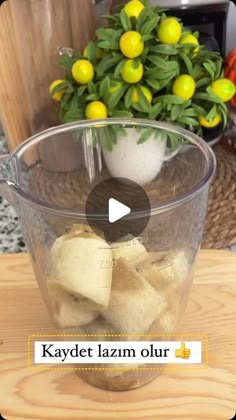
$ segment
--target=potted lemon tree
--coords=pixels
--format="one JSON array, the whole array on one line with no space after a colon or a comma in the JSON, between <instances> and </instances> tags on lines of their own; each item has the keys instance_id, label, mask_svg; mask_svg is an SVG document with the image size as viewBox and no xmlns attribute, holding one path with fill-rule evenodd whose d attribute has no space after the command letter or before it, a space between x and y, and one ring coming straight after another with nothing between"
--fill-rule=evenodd
<instances>
[{"instance_id":1,"label":"potted lemon tree","mask_svg":"<svg viewBox=\"0 0 236 420\"><path fill-rule=\"evenodd\" d=\"M115 14L106 16L107 26L99 28L96 32L96 40L90 42L82 53L74 51L61 57L60 63L66 70L65 79L54 81L50 87L51 96L59 102L59 116L64 123L85 119L105 119L111 117L147 118L171 123L188 129L202 136L203 128L211 129L220 125L224 128L227 124L228 112L226 104L235 94L235 85L223 76L223 61L218 53L208 52L198 43L198 33L185 30L180 20L174 17L168 17L160 7L149 7L147 0L132 0L124 6ZM145 130L140 133L134 126L133 130L104 130L104 134L101 138L105 162L112 176L121 176L130 178L143 184L153 179L159 171L165 159L174 154L181 140L171 135ZM142 173L143 161L149 161L147 174ZM134 174L131 163L135 159L136 169Z\"/></svg>"}]
</instances>

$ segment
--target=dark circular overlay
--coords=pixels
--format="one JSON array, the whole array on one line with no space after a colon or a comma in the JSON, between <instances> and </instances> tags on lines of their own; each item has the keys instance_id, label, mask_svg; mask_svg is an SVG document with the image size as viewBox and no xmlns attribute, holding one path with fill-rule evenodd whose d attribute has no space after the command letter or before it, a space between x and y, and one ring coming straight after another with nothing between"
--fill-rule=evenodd
<instances>
[{"instance_id":1,"label":"dark circular overlay","mask_svg":"<svg viewBox=\"0 0 236 420\"><path fill-rule=\"evenodd\" d=\"M150 217L151 209L150 203L147 194L139 185L134 182L124 178L111 178L97 184L93 190L89 194L86 205L86 215L88 224L98 236L105 238L109 242L123 242L127 240L127 235L131 235L137 237L141 235L148 223ZM112 223L109 222L109 202L110 198L116 200L120 203L130 208L130 213L124 217Z\"/></svg>"}]
</instances>

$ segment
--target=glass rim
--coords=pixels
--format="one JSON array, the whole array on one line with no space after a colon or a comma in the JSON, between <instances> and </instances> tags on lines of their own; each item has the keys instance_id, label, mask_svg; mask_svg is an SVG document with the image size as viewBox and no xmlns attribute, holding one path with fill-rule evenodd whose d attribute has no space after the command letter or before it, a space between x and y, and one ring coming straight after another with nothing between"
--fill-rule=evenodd
<instances>
[{"instance_id":1,"label":"glass rim","mask_svg":"<svg viewBox=\"0 0 236 420\"><path fill-rule=\"evenodd\" d=\"M208 171L197 184L186 193L169 200L159 205L151 207L151 215L163 213L184 204L198 195L209 185L214 176L216 169L216 158L214 153L210 146L202 139L197 135L181 127L168 123L150 120L130 118L109 118L107 119L83 120L52 127L30 137L18 146L11 154L11 158L20 159L30 146L36 144L45 139L59 134L68 133L77 129L96 128L114 125L134 126L146 128L162 129L172 133L181 135L200 150L208 165ZM33 197L18 186L17 183L9 182L8 187L22 200L38 210L61 216L75 218L82 220L88 219L86 214L75 209L60 208L52 205ZM145 216L147 211L144 211L131 214L127 217L131 219ZM89 220L97 220L107 218L107 215L95 214L89 216Z\"/></svg>"}]
</instances>

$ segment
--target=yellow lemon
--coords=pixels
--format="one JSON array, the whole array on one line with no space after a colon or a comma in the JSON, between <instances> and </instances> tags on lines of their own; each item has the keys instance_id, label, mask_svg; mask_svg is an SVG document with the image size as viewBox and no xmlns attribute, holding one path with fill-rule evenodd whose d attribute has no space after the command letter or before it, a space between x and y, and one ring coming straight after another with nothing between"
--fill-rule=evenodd
<instances>
[{"instance_id":1,"label":"yellow lemon","mask_svg":"<svg viewBox=\"0 0 236 420\"><path fill-rule=\"evenodd\" d=\"M138 0L133 0L129 2L128 2L124 8L123 10L124 10L129 17L134 17L138 18L140 14L144 8L144 5Z\"/></svg>"},{"instance_id":2,"label":"yellow lemon","mask_svg":"<svg viewBox=\"0 0 236 420\"><path fill-rule=\"evenodd\" d=\"M124 55L128 58L135 58L139 57L142 53L144 49L144 43L142 39L142 37L140 33L135 31L128 31L121 36L120 41L120 49L123 54Z\"/></svg>"},{"instance_id":3,"label":"yellow lemon","mask_svg":"<svg viewBox=\"0 0 236 420\"><path fill-rule=\"evenodd\" d=\"M149 103L153 102L152 101L152 94L150 90L145 86L141 86L141 89L146 98ZM139 101L138 89L136 88L134 88L132 96L132 102L134 103L138 103Z\"/></svg>"},{"instance_id":4,"label":"yellow lemon","mask_svg":"<svg viewBox=\"0 0 236 420\"><path fill-rule=\"evenodd\" d=\"M174 44L178 43L181 37L182 31L181 25L180 24L176 18L172 18L170 17L162 21L158 28L157 34L160 41L165 44Z\"/></svg>"},{"instance_id":5,"label":"yellow lemon","mask_svg":"<svg viewBox=\"0 0 236 420\"><path fill-rule=\"evenodd\" d=\"M180 44L193 44L199 46L199 42L197 38L193 35L192 34L188 34L186 35L181 39ZM199 52L199 48L196 48L194 51L194 55L198 53Z\"/></svg>"},{"instance_id":6,"label":"yellow lemon","mask_svg":"<svg viewBox=\"0 0 236 420\"><path fill-rule=\"evenodd\" d=\"M234 84L231 80L224 78L222 79L216 80L211 86L211 88L212 92L216 95L224 102L226 102L232 99L235 94L236 89Z\"/></svg>"},{"instance_id":7,"label":"yellow lemon","mask_svg":"<svg viewBox=\"0 0 236 420\"><path fill-rule=\"evenodd\" d=\"M213 118L214 119L208 120L203 116L199 116L199 122L203 127L210 128L216 127L221 121L221 116L222 115L218 114Z\"/></svg>"},{"instance_id":8,"label":"yellow lemon","mask_svg":"<svg viewBox=\"0 0 236 420\"><path fill-rule=\"evenodd\" d=\"M63 89L60 91L56 93L52 94L53 89L55 88L65 81L66 80L58 79L54 81L50 84L49 91L52 96L52 98L56 101L60 102L64 93L65 93L65 89Z\"/></svg>"},{"instance_id":9,"label":"yellow lemon","mask_svg":"<svg viewBox=\"0 0 236 420\"><path fill-rule=\"evenodd\" d=\"M88 119L104 119L108 117L107 107L106 106L103 102L99 101L93 101L88 104L85 111L87 120Z\"/></svg>"},{"instance_id":10,"label":"yellow lemon","mask_svg":"<svg viewBox=\"0 0 236 420\"><path fill-rule=\"evenodd\" d=\"M81 59L82 60L78 60L73 64L72 69L72 73L74 80L78 83L83 85L88 83L93 80L94 76L94 68L91 62L87 60Z\"/></svg>"},{"instance_id":11,"label":"yellow lemon","mask_svg":"<svg viewBox=\"0 0 236 420\"><path fill-rule=\"evenodd\" d=\"M191 99L195 92L196 86L196 84L192 76L188 75L179 75L175 80L173 84L172 89L173 93L179 97L185 100L187 100Z\"/></svg>"},{"instance_id":12,"label":"yellow lemon","mask_svg":"<svg viewBox=\"0 0 236 420\"><path fill-rule=\"evenodd\" d=\"M139 82L142 79L144 70L143 67L142 63L140 61L137 67L134 64L134 60L130 59L124 63L121 74L124 81L130 84L134 84Z\"/></svg>"}]
</instances>

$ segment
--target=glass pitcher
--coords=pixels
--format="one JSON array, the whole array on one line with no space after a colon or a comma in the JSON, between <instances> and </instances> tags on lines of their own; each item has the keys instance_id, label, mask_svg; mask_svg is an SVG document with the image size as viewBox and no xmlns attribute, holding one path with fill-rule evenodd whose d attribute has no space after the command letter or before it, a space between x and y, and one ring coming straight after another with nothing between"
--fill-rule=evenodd
<instances>
[{"instance_id":1,"label":"glass pitcher","mask_svg":"<svg viewBox=\"0 0 236 420\"><path fill-rule=\"evenodd\" d=\"M63 333L86 334L96 335L93 340L131 340L134 333L136 340L144 340L146 334L168 334L175 333L183 315L192 282L194 267L202 236L206 212L209 187L215 171L215 157L208 145L194 134L178 127L163 123L145 120L112 119L83 121L49 129L27 140L14 153L0 157L0 191L17 210L25 240L30 254L36 278L44 301L52 317ZM101 230L92 227L96 220L108 217L108 213L99 213L99 203L88 218L86 214L87 199L95 186L107 179L117 179L121 182L134 182L142 188L149 200L149 209L140 207L143 213L129 214L131 226L146 214L147 222L138 236L132 235L132 229L112 243ZM137 366L120 364L116 370L109 370L109 366L101 363L98 370L77 372L88 382L102 388L114 390L127 390L143 385L157 376L159 371L150 369L152 365Z\"/></svg>"}]
</instances>

